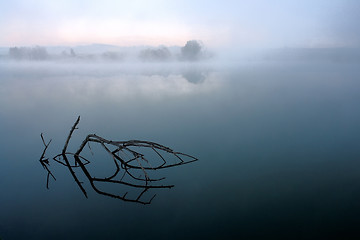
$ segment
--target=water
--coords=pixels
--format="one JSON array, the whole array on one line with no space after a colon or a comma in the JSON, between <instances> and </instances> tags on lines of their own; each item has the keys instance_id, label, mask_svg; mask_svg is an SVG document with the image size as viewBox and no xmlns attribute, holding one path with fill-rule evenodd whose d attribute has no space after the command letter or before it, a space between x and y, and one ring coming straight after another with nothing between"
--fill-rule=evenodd
<instances>
[{"instance_id":1,"label":"water","mask_svg":"<svg viewBox=\"0 0 360 240\"><path fill-rule=\"evenodd\" d=\"M349 239L359 237L360 209L360 126L360 80L360 70L356 63L255 63L158 65L38 63L11 63L1 62L0 67L0 144L0 238L5 239L277 239ZM164 171L168 183L175 184L175 188L156 191L157 195L151 205L134 204L98 195L87 186L89 198L84 198L67 169L50 163L58 181L50 181L50 190L46 189L46 173L38 161L43 148L39 133L44 133L46 140L52 139L47 155L52 156L60 152L70 129L79 114L82 118L68 148L74 152L88 133L94 133L112 140L138 139L154 141L199 158L197 162Z\"/></svg>"}]
</instances>

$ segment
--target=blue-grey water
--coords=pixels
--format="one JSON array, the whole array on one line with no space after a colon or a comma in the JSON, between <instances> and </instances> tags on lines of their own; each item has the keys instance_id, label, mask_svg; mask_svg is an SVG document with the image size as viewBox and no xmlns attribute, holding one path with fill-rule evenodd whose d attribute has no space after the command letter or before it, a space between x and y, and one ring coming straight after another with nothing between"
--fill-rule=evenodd
<instances>
[{"instance_id":1,"label":"blue-grey water","mask_svg":"<svg viewBox=\"0 0 360 240\"><path fill-rule=\"evenodd\" d=\"M154 64L149 65L89 63L52 63L0 62L0 236L1 240L20 239L291 239L359 239L360 233L360 70L358 63L284 62L263 62L220 64ZM45 140L53 139L46 156L50 157L61 152L68 133L79 114L82 118L68 148L75 151L87 134L92 133L114 140L140 139L154 141L199 158L198 162L166 170L167 183L175 184L175 188L156 191L157 195L150 206L130 203L98 195L88 187L89 199L85 198L67 170L52 162L51 166L57 181L50 181L50 189L46 189L46 172L38 161L43 149L40 133L44 134Z\"/></svg>"}]
</instances>

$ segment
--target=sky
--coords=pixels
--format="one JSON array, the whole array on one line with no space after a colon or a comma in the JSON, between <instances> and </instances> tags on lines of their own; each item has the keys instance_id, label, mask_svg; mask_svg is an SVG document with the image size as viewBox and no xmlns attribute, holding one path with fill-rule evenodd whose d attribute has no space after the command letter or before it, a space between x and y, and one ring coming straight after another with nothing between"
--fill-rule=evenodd
<instances>
[{"instance_id":1,"label":"sky","mask_svg":"<svg viewBox=\"0 0 360 240\"><path fill-rule=\"evenodd\" d=\"M50 0L0 0L0 46L65 45L77 45L97 43L125 46L140 45L184 45L187 40L196 39L211 47L265 48L300 47L358 47L360 43L360 1L356 0L240 0L157 0Z\"/></svg>"}]
</instances>

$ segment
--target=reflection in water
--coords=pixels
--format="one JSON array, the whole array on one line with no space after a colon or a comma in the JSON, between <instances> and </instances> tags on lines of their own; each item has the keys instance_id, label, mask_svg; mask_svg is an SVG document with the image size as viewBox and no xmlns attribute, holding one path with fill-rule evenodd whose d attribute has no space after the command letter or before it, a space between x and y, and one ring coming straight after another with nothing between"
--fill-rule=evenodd
<instances>
[{"instance_id":1,"label":"reflection in water","mask_svg":"<svg viewBox=\"0 0 360 240\"><path fill-rule=\"evenodd\" d=\"M80 115L71 129L61 154L55 156L53 160L62 165L66 166L86 198L88 194L74 171L75 168L80 168L88 180L92 188L99 194L123 200L123 201L134 202L144 204L150 204L155 195L148 200L143 200L143 196L149 189L161 189L174 187L174 185L161 185L156 183L161 182L166 177L154 177L149 174L154 171L182 165L199 160L197 158L180 152L176 152L169 148L153 142L137 140L123 141L116 141L108 140L94 134L89 134L82 143L79 148L75 153L67 152L67 147L74 131L77 127L80 120ZM86 166L91 162L81 154L87 144L90 148L90 142L99 144L110 156L113 162L115 168L109 176L103 177L94 177ZM129 197L128 191L120 195L112 192L100 189L96 184L105 183L125 186L131 190L135 189L140 190L134 195ZM45 147L40 158L41 164L47 172L47 187L48 187L50 175L55 181L56 179L48 167L50 164L48 158L44 157L51 140L47 144L41 134L42 140ZM143 149L148 150L157 156L157 160L150 158L141 151ZM175 161L170 162L167 158L166 154L175 157ZM67 158L71 155L74 159L74 163L72 166ZM191 160L185 161L184 157Z\"/></svg>"},{"instance_id":2,"label":"reflection in water","mask_svg":"<svg viewBox=\"0 0 360 240\"><path fill-rule=\"evenodd\" d=\"M143 71L142 74L144 76L149 76L147 77L156 76L161 76L161 77L170 79L175 76L179 76L186 80L187 82L195 84L199 84L204 82L208 76L210 72L208 69L200 67L186 67L176 70L172 69L162 70L152 69L148 71Z\"/></svg>"},{"instance_id":3,"label":"reflection in water","mask_svg":"<svg viewBox=\"0 0 360 240\"><path fill-rule=\"evenodd\" d=\"M214 71L208 66L158 66L137 68L131 65L127 66L122 66L114 65L106 66L90 64L76 64L72 65L50 64L46 65L40 65L30 64L22 66L12 65L6 66L0 64L0 113L4 112L34 108L45 103L49 105L55 105L62 103L65 105L74 105L78 104L83 106L92 102L108 101L113 102L137 102L144 99L147 101L175 98L192 95L197 96L207 94L214 91L218 91L223 84L219 79L218 72Z\"/></svg>"},{"instance_id":4,"label":"reflection in water","mask_svg":"<svg viewBox=\"0 0 360 240\"><path fill-rule=\"evenodd\" d=\"M196 84L203 83L205 80L207 76L205 72L200 71L196 69L190 69L188 70L183 72L182 75L188 82Z\"/></svg>"}]
</instances>

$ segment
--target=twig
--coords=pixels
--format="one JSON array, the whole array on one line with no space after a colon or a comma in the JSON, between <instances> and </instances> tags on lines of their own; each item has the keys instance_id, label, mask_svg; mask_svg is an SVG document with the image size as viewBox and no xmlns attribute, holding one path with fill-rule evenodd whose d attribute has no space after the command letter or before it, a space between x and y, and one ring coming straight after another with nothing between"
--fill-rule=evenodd
<instances>
[{"instance_id":1,"label":"twig","mask_svg":"<svg viewBox=\"0 0 360 240\"><path fill-rule=\"evenodd\" d=\"M49 159L44 157L46 156L45 155L46 151L52 140L52 138L46 145L43 135L43 133L42 132L40 136L45 147L39 160L44 169L47 171L47 180L46 184L47 190L49 187L49 176L53 176L52 177L56 182L56 178L55 177L49 169L48 167L49 163Z\"/></svg>"}]
</instances>

